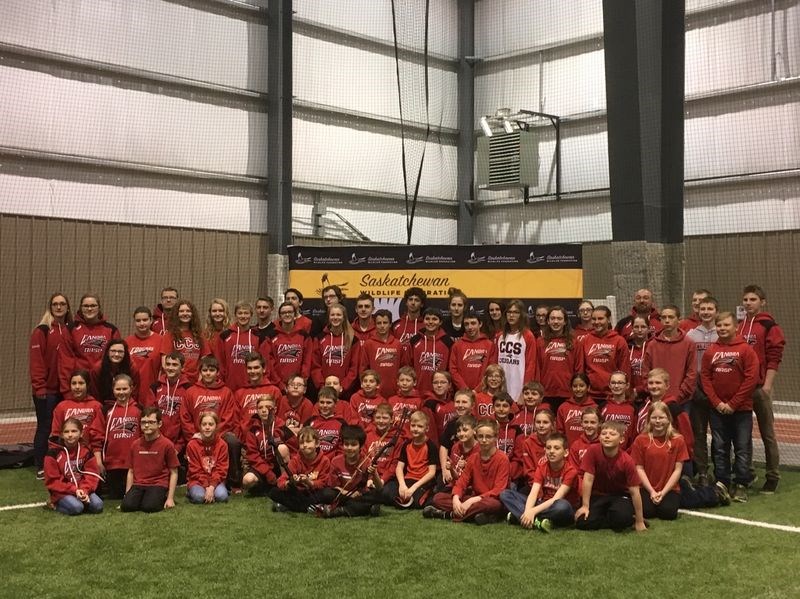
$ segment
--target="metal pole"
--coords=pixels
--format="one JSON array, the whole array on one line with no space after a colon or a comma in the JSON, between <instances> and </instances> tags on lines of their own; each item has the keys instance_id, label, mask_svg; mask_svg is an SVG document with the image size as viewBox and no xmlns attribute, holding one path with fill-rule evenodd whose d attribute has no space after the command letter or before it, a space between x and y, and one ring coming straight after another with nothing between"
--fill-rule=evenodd
<instances>
[{"instance_id":1,"label":"metal pole","mask_svg":"<svg viewBox=\"0 0 800 599\"><path fill-rule=\"evenodd\" d=\"M474 0L458 0L458 15L459 63L457 76L458 96L458 123L459 135L457 149L457 192L458 202L457 241L459 245L472 245L474 241L474 217L471 210L474 193L474 154L475 150L474 121Z\"/></svg>"}]
</instances>

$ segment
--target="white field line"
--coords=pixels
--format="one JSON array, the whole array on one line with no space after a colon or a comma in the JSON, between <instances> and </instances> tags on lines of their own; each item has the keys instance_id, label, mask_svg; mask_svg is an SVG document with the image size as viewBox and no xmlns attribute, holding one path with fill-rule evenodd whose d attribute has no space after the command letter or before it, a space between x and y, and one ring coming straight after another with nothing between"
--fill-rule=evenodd
<instances>
[{"instance_id":1,"label":"white field line","mask_svg":"<svg viewBox=\"0 0 800 599\"><path fill-rule=\"evenodd\" d=\"M728 522L750 526L758 527L787 532L800 533L800 527L768 523L767 522L755 521L705 512L696 511L692 510L680 509L679 512L686 515Z\"/></svg>"},{"instance_id":2,"label":"white field line","mask_svg":"<svg viewBox=\"0 0 800 599\"><path fill-rule=\"evenodd\" d=\"M12 510L32 508L39 507L43 507L45 504L45 502L39 502L33 503L12 505L4 506L0 507L0 511L8 511Z\"/></svg>"}]
</instances>

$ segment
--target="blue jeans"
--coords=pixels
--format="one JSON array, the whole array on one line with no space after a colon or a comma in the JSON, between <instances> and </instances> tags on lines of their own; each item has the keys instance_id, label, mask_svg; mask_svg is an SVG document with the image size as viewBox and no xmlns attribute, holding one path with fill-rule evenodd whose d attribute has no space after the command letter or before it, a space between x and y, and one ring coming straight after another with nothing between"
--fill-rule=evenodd
<instances>
[{"instance_id":1,"label":"blue jeans","mask_svg":"<svg viewBox=\"0 0 800 599\"><path fill-rule=\"evenodd\" d=\"M549 519L556 526L568 526L572 524L574 520L574 509L569 502L563 499L558 499L547 509L539 513L537 517L540 519ZM501 492L500 499L506 508L510 512L519 520L524 512L527 499L527 495L514 490L507 489Z\"/></svg>"},{"instance_id":2,"label":"blue jeans","mask_svg":"<svg viewBox=\"0 0 800 599\"><path fill-rule=\"evenodd\" d=\"M193 485L188 488L187 493L187 498L191 503L200 504L204 503L205 493L205 488L199 485ZM214 490L214 498L215 502L226 502L229 496L228 491L224 483L219 483Z\"/></svg>"},{"instance_id":3,"label":"blue jeans","mask_svg":"<svg viewBox=\"0 0 800 599\"><path fill-rule=\"evenodd\" d=\"M717 480L729 485L732 477L735 484L748 485L752 479L749 468L752 452L752 432L753 416L752 411L738 411L731 414L720 414L716 409L712 408L709 413L713 444L715 476ZM731 446L734 454L733 472L731 472Z\"/></svg>"},{"instance_id":4,"label":"blue jeans","mask_svg":"<svg viewBox=\"0 0 800 599\"><path fill-rule=\"evenodd\" d=\"M94 493L90 493L88 503L84 503L75 496L72 495L61 498L56 504L55 508L57 512L72 516L79 515L85 512L90 513L100 513L103 509L103 501Z\"/></svg>"}]
</instances>

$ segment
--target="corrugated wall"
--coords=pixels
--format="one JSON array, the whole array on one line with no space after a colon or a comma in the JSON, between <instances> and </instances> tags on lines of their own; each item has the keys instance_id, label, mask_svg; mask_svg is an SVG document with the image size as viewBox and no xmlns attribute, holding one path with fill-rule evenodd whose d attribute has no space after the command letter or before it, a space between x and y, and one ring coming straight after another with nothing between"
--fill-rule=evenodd
<instances>
[{"instance_id":1,"label":"corrugated wall","mask_svg":"<svg viewBox=\"0 0 800 599\"><path fill-rule=\"evenodd\" d=\"M0 349L0 411L31 409L27 350L30 333L41 318L50 294L56 291L67 293L74 311L81 295L87 292L99 293L106 318L119 327L124 337L132 332L132 310L141 305L154 306L158 301L160 289L168 285L178 288L182 297L190 298L204 314L212 297L221 296L233 303L240 299L253 300L267 289L266 271L267 235L195 229L179 229L141 225L48 219L0 214L0 304L6 307L3 320L6 337Z\"/></svg>"}]
</instances>

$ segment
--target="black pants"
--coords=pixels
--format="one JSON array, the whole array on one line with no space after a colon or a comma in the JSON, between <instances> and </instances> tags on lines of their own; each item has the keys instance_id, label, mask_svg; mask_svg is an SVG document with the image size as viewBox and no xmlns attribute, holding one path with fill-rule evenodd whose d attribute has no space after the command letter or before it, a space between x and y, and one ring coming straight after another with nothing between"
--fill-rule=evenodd
<instances>
[{"instance_id":1,"label":"black pants","mask_svg":"<svg viewBox=\"0 0 800 599\"><path fill-rule=\"evenodd\" d=\"M643 513L645 518L658 518L664 520L676 520L681 501L681 495L674 491L670 491L664 495L660 503L656 504L653 503L648 492L642 487L641 493L643 508Z\"/></svg>"},{"instance_id":2,"label":"black pants","mask_svg":"<svg viewBox=\"0 0 800 599\"><path fill-rule=\"evenodd\" d=\"M607 495L603 496L592 496L590 501L589 518L581 517L576 522L576 528L583 530L595 530L608 528L619 531L631 528L634 523L634 511L631 497L624 495Z\"/></svg>"},{"instance_id":3,"label":"black pants","mask_svg":"<svg viewBox=\"0 0 800 599\"><path fill-rule=\"evenodd\" d=\"M285 506L289 511L301 513L307 512L308 508L313 505L320 504L331 503L337 495L337 491L330 489L322 489L311 492L290 487L284 490L274 487L268 493L269 498L274 502Z\"/></svg>"},{"instance_id":4,"label":"black pants","mask_svg":"<svg viewBox=\"0 0 800 599\"><path fill-rule=\"evenodd\" d=\"M55 407L61 399L60 394L49 394L42 397L33 396L33 400L37 421L34 439L34 460L37 471L43 469L44 459L48 449L48 440L52 425L52 415Z\"/></svg>"},{"instance_id":5,"label":"black pants","mask_svg":"<svg viewBox=\"0 0 800 599\"><path fill-rule=\"evenodd\" d=\"M121 506L122 511L126 512L141 511L150 513L155 512L162 511L167 498L168 488L154 485L133 485L123 498Z\"/></svg>"},{"instance_id":6,"label":"black pants","mask_svg":"<svg viewBox=\"0 0 800 599\"><path fill-rule=\"evenodd\" d=\"M399 506L396 501L399 491L399 484L397 480L393 479L386 483L383 488L381 495L381 502L385 504L403 509L420 509L426 505L426 503L432 499L432 490L435 483L435 479L419 488L413 495L411 506L405 507ZM405 479L406 485L410 487L418 481L411 479Z\"/></svg>"},{"instance_id":7,"label":"black pants","mask_svg":"<svg viewBox=\"0 0 800 599\"><path fill-rule=\"evenodd\" d=\"M112 469L106 471L105 481L102 486L102 493L99 494L105 499L122 499L125 493L128 469Z\"/></svg>"},{"instance_id":8,"label":"black pants","mask_svg":"<svg viewBox=\"0 0 800 599\"><path fill-rule=\"evenodd\" d=\"M229 458L229 467L226 481L229 487L241 487L242 483L242 443L233 433L228 432L223 435L223 440L227 443Z\"/></svg>"}]
</instances>

